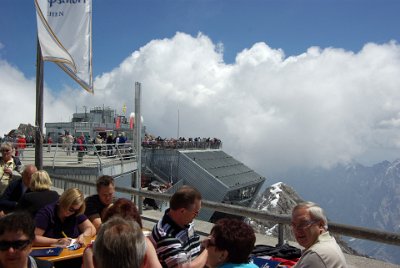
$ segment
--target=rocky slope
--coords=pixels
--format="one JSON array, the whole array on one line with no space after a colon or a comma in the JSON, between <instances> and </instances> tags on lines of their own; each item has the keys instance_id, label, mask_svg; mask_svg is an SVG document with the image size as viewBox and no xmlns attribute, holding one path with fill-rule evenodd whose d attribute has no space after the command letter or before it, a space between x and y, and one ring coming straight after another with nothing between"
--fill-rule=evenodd
<instances>
[{"instance_id":1,"label":"rocky slope","mask_svg":"<svg viewBox=\"0 0 400 268\"><path fill-rule=\"evenodd\" d=\"M294 206L303 201L299 195L289 186L283 183L279 182L274 184L269 187L260 195L256 198L251 207L259 210L266 211L276 214L284 214L288 215L291 214L291 211ZM251 226L259 233L276 236L278 235L278 225L272 222L252 219L247 219ZM294 240L289 226L285 226L284 232L285 236L285 239Z\"/></svg>"}]
</instances>

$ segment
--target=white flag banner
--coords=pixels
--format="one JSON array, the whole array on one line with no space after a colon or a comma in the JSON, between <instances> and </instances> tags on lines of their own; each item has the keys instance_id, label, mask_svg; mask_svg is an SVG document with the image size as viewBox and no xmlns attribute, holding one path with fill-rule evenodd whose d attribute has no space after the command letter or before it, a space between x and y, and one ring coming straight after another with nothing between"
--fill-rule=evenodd
<instances>
[{"instance_id":1,"label":"white flag banner","mask_svg":"<svg viewBox=\"0 0 400 268\"><path fill-rule=\"evenodd\" d=\"M37 18L38 36L41 48L42 56L44 61L50 61L54 62L82 86L82 87L93 94L92 61L92 31L91 27L92 21L92 0L35 0Z\"/></svg>"}]
</instances>

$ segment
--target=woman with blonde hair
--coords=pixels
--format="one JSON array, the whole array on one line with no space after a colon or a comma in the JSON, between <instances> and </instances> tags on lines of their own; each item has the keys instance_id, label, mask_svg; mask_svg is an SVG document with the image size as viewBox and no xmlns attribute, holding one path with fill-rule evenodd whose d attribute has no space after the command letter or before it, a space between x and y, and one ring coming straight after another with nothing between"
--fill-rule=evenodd
<instances>
[{"instance_id":1,"label":"woman with blonde hair","mask_svg":"<svg viewBox=\"0 0 400 268\"><path fill-rule=\"evenodd\" d=\"M43 170L39 170L32 174L30 183L29 188L29 192L27 192L23 195L18 203L17 209L26 211L30 213L34 217L39 209L40 209L47 205L58 201L59 197L58 193L56 191L50 190L52 183L50 178L47 172Z\"/></svg>"},{"instance_id":2,"label":"woman with blonde hair","mask_svg":"<svg viewBox=\"0 0 400 268\"><path fill-rule=\"evenodd\" d=\"M36 237L34 243L35 246L48 246L56 244L67 246L70 242L70 238L76 238L79 243L84 243L84 237L91 237L95 235L96 231L94 226L84 214L85 208L84 195L78 188L71 188L63 192L59 200L60 201L47 205L38 211L35 217L35 221L36 225L35 232Z\"/></svg>"}]
</instances>

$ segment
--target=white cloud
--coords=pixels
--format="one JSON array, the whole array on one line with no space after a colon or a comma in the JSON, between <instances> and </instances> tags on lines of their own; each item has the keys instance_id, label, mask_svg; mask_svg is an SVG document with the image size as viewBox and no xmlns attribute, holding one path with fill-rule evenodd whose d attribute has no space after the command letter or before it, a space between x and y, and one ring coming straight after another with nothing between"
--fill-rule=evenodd
<instances>
[{"instance_id":1,"label":"white cloud","mask_svg":"<svg viewBox=\"0 0 400 268\"><path fill-rule=\"evenodd\" d=\"M35 78L28 78L14 66L5 61L0 59L0 86L1 92L2 118L0 128L0 135L2 136L10 131L10 130L18 127L20 123L35 125L36 90L36 83ZM68 120L74 107L69 105L71 103L65 102L63 98L56 98L45 86L44 91L44 106L45 108L44 121L57 121Z\"/></svg>"},{"instance_id":2,"label":"white cloud","mask_svg":"<svg viewBox=\"0 0 400 268\"><path fill-rule=\"evenodd\" d=\"M313 46L301 55L286 58L282 50L271 49L266 43L257 43L237 55L235 63L226 65L223 61L223 45L214 43L202 33L195 37L179 32L173 38L152 41L128 57L116 68L95 78L95 96L88 94L82 90L63 89L56 97L47 92L46 120L58 121L59 110L69 115L74 111L76 105L98 106L104 103L118 110L126 103L128 112L133 111L134 93L134 81L142 82L142 114L149 133L174 138L177 134L177 114L179 108L180 120L180 136L218 137L222 139L225 150L266 176L294 166L328 166L360 157L374 159L374 155L365 156L366 152L398 149L400 145L399 119L400 105L400 46L395 42L380 45L368 43L357 53L335 48L321 49ZM7 102L20 101L15 105L34 112L34 82L3 61L0 66L0 86L8 89ZM10 110L3 116L2 133L14 127L16 122L33 121L34 113L21 113Z\"/></svg>"}]
</instances>

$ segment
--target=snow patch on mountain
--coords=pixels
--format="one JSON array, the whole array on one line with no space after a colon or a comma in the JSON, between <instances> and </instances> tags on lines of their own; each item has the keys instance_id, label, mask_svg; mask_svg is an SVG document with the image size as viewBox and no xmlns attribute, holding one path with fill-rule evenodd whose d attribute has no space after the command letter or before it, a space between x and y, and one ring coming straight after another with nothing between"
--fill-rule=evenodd
<instances>
[{"instance_id":1,"label":"snow patch on mountain","mask_svg":"<svg viewBox=\"0 0 400 268\"><path fill-rule=\"evenodd\" d=\"M269 190L271 194L270 196L271 200L270 199L270 204L272 207L276 207L278 203L280 195L278 194L282 192L281 185L283 183L279 182L272 185Z\"/></svg>"}]
</instances>

